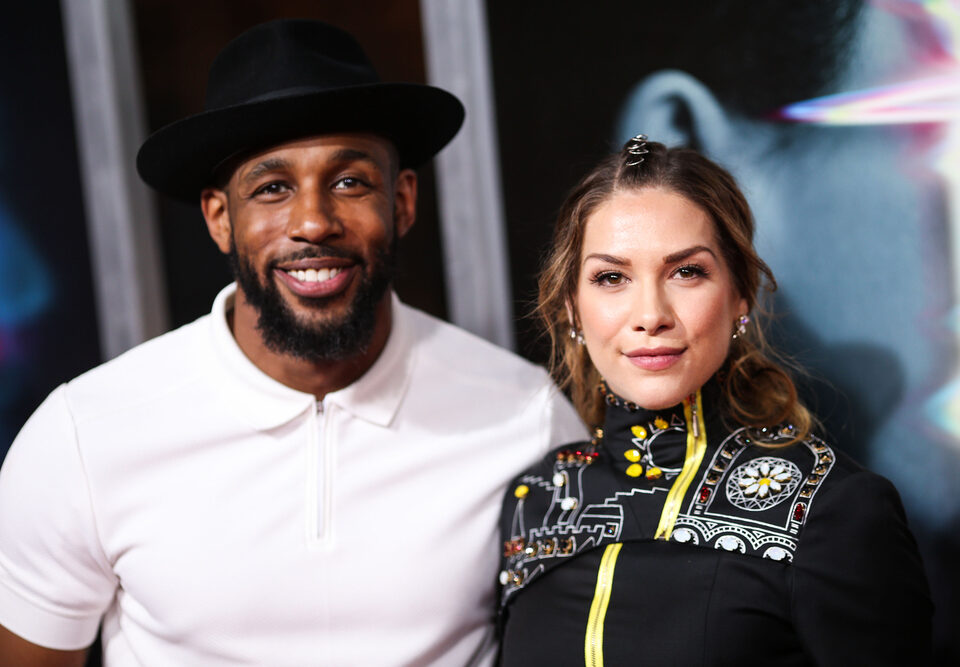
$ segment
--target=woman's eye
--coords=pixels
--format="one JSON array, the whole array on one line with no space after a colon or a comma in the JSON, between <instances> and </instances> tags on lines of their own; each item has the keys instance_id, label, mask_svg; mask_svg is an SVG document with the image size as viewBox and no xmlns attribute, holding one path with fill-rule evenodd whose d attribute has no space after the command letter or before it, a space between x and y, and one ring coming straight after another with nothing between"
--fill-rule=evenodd
<instances>
[{"instance_id":1,"label":"woman's eye","mask_svg":"<svg viewBox=\"0 0 960 667\"><path fill-rule=\"evenodd\" d=\"M705 276L706 272L702 267L695 265L686 265L678 268L675 272L676 276L682 279L690 279Z\"/></svg>"},{"instance_id":2,"label":"woman's eye","mask_svg":"<svg viewBox=\"0 0 960 667\"><path fill-rule=\"evenodd\" d=\"M614 272L606 272L597 275L594 279L594 282L603 285L615 286L621 284L626 280L622 273Z\"/></svg>"}]
</instances>

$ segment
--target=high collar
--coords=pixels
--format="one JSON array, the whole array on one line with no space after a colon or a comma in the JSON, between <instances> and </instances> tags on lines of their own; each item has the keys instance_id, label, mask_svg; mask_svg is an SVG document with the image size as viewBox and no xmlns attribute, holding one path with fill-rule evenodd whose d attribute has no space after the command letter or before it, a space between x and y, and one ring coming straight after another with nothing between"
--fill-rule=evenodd
<instances>
[{"instance_id":1,"label":"high collar","mask_svg":"<svg viewBox=\"0 0 960 667\"><path fill-rule=\"evenodd\" d=\"M722 422L717 409L720 402L720 388L715 379L711 379L700 390L676 405L660 410L651 410L633 405L615 394L608 393L606 412L603 428L602 445L609 459L617 466L625 469L636 463L640 463L645 475L653 468L679 471L687 455L688 433L692 432L694 422L699 418L706 435L714 434Z\"/></svg>"},{"instance_id":2,"label":"high collar","mask_svg":"<svg viewBox=\"0 0 960 667\"><path fill-rule=\"evenodd\" d=\"M280 426L317 407L314 395L288 387L264 373L239 348L229 327L227 317L234 304L236 285L232 284L222 290L215 299L209 320L209 335L207 341L212 346L212 353L203 356L209 360L209 368L216 378L216 384L221 397L235 415L258 430L267 430ZM410 329L409 310L393 293L391 297L392 327L386 345L373 365L355 382L324 397L323 406L335 405L366 421L383 426L390 425L407 389L414 367L416 351Z\"/></svg>"}]
</instances>

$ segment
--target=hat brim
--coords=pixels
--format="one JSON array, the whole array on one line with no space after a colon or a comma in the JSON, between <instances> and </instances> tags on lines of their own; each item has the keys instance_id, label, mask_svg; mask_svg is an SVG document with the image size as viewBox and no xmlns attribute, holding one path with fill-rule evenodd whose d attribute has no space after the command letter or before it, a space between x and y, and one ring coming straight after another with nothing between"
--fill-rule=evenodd
<instances>
[{"instance_id":1,"label":"hat brim","mask_svg":"<svg viewBox=\"0 0 960 667\"><path fill-rule=\"evenodd\" d=\"M241 152L260 149L302 137L343 132L369 132L390 139L398 150L401 168L415 168L426 162L450 141L462 125L465 111L459 100L442 89L420 84L378 83L325 90L300 92L200 113L163 127L145 141L137 155L137 170L143 180L159 191L176 199L196 203L202 189L210 185L214 168L226 159Z\"/></svg>"}]
</instances>

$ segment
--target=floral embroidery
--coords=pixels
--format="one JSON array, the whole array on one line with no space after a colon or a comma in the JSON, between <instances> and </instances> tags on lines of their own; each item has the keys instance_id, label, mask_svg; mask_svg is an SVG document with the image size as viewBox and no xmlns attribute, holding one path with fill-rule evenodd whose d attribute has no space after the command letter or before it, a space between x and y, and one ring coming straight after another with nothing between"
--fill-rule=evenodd
<instances>
[{"instance_id":1,"label":"floral embroidery","mask_svg":"<svg viewBox=\"0 0 960 667\"><path fill-rule=\"evenodd\" d=\"M727 484L727 496L731 503L740 508L756 511L767 509L781 502L795 490L802 476L796 465L785 459L767 456L758 458L743 464L732 472Z\"/></svg>"}]
</instances>

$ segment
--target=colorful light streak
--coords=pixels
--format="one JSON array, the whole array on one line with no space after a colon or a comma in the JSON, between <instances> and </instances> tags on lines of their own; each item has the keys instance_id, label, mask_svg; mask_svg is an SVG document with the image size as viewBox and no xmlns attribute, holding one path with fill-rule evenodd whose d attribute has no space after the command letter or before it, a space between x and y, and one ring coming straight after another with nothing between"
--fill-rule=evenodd
<instances>
[{"instance_id":1,"label":"colorful light streak","mask_svg":"<svg viewBox=\"0 0 960 667\"><path fill-rule=\"evenodd\" d=\"M871 0L873 6L909 23L915 28L922 28L934 43L925 44L925 54L915 64L924 70L924 75L910 80L854 91L823 96L790 104L773 113L774 119L792 122L828 125L873 125L952 122L960 118L960 2L956 0Z\"/></svg>"},{"instance_id":2,"label":"colorful light streak","mask_svg":"<svg viewBox=\"0 0 960 667\"><path fill-rule=\"evenodd\" d=\"M775 115L779 120L827 125L872 125L951 122L960 119L960 66L953 73L845 93L834 94L795 103L782 108Z\"/></svg>"}]
</instances>

